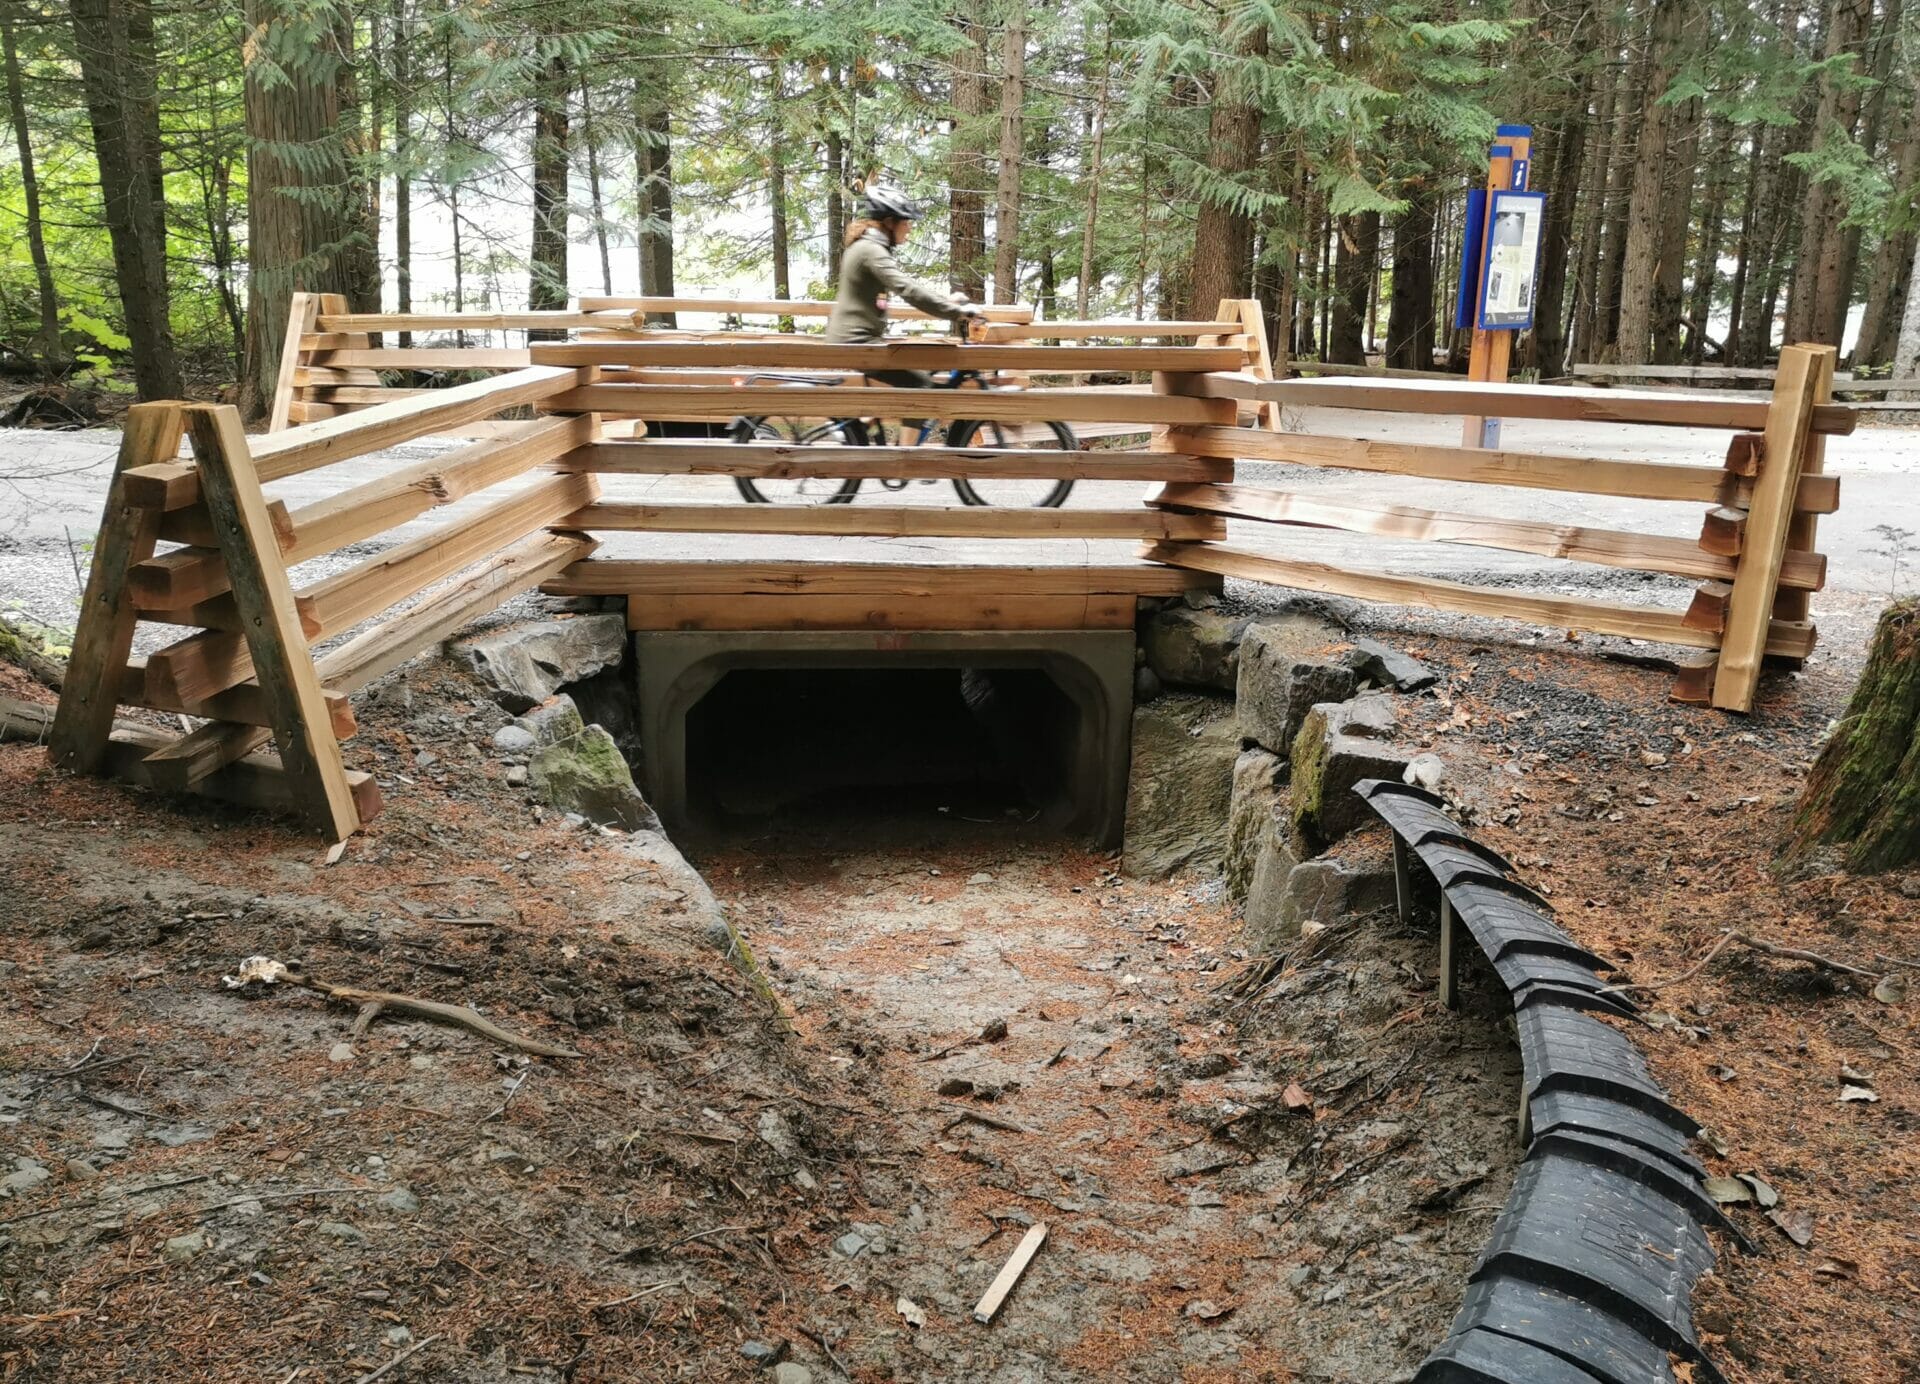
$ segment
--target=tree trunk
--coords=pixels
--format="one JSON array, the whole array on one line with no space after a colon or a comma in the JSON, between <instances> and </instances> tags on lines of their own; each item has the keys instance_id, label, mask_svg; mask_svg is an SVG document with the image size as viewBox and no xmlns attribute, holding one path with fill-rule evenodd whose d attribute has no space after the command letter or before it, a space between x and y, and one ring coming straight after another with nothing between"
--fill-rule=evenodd
<instances>
[{"instance_id":1,"label":"tree trunk","mask_svg":"<svg viewBox=\"0 0 1920 1384\"><path fill-rule=\"evenodd\" d=\"M1585 170L1589 110L1595 79L1591 65L1583 73L1561 114L1560 129L1552 133L1552 156L1546 171L1544 186L1562 186L1564 195L1549 198L1541 254L1535 330L1530 334L1533 364L1542 379L1559 377L1566 371L1567 273L1572 257L1574 219L1580 211L1578 193Z\"/></svg>"},{"instance_id":2,"label":"tree trunk","mask_svg":"<svg viewBox=\"0 0 1920 1384\"><path fill-rule=\"evenodd\" d=\"M1613 147L1619 80L1613 20L1603 21L1601 50L1605 58L1597 79L1598 89L1594 103L1593 130L1579 184L1579 226L1570 312L1571 327L1562 366L1569 361L1592 359L1599 335L1595 328L1602 231L1606 218L1606 197Z\"/></svg>"},{"instance_id":3,"label":"tree trunk","mask_svg":"<svg viewBox=\"0 0 1920 1384\"><path fill-rule=\"evenodd\" d=\"M1847 193L1834 180L1810 175L1801 210L1800 241L1787 324L1787 341L1839 344L1852 288L1844 273L1847 239L1842 222L1847 212ZM1829 139L1851 138L1860 110L1861 59L1873 16L1873 0L1831 0L1823 55L1831 65L1821 75L1819 103L1812 126L1813 149ZM1849 54L1853 63L1835 62Z\"/></svg>"},{"instance_id":4,"label":"tree trunk","mask_svg":"<svg viewBox=\"0 0 1920 1384\"><path fill-rule=\"evenodd\" d=\"M592 225L600 262L603 294L611 296L613 291L610 248L597 139L594 130L591 86L583 74L579 89L581 105L582 129L581 133L587 165Z\"/></svg>"},{"instance_id":5,"label":"tree trunk","mask_svg":"<svg viewBox=\"0 0 1920 1384\"><path fill-rule=\"evenodd\" d=\"M381 276L379 258L378 178L370 176L377 153L377 120L373 118L371 104L363 105L355 53L355 28L351 6L346 3L335 3L332 13L334 41L340 60L334 79L338 91L342 181L341 194L345 224L337 251L350 310L356 312L379 312L381 305ZM371 344L380 345L377 335Z\"/></svg>"},{"instance_id":6,"label":"tree trunk","mask_svg":"<svg viewBox=\"0 0 1920 1384\"><path fill-rule=\"evenodd\" d=\"M1707 203L1701 219L1696 256L1692 267L1687 319L1686 357L1692 365L1702 365L1706 356L1706 336L1715 287L1718 281L1718 261L1723 229L1728 173L1726 165L1735 133L1729 128L1710 157L1707 170Z\"/></svg>"},{"instance_id":7,"label":"tree trunk","mask_svg":"<svg viewBox=\"0 0 1920 1384\"><path fill-rule=\"evenodd\" d=\"M986 248L986 125L990 108L986 66L984 25L980 13L981 0L960 0L952 20L965 43L954 56L951 83L953 126L950 138L949 211L950 236L949 275L954 288L976 301L984 299Z\"/></svg>"},{"instance_id":8,"label":"tree trunk","mask_svg":"<svg viewBox=\"0 0 1920 1384\"><path fill-rule=\"evenodd\" d=\"M1899 331L1891 377L1904 380L1920 377L1920 242L1917 241L1914 259L1910 267L1909 290ZM1920 391L1903 392L1902 397L1920 400Z\"/></svg>"},{"instance_id":9,"label":"tree trunk","mask_svg":"<svg viewBox=\"0 0 1920 1384\"><path fill-rule=\"evenodd\" d=\"M785 99L785 63L776 56L771 65L768 141L768 194L770 207L773 292L776 298L784 300L791 297L791 250L786 178L786 150L782 124ZM782 330L792 330L791 319L781 319Z\"/></svg>"},{"instance_id":10,"label":"tree trunk","mask_svg":"<svg viewBox=\"0 0 1920 1384\"><path fill-rule=\"evenodd\" d=\"M1637 170L1636 155L1640 138L1640 125L1651 99L1647 96L1648 56L1643 56L1619 77L1616 94L1616 121L1605 192L1599 263L1596 274L1592 335L1588 355L1591 360L1613 356L1618 330L1625 255L1629 221L1629 196Z\"/></svg>"},{"instance_id":11,"label":"tree trunk","mask_svg":"<svg viewBox=\"0 0 1920 1384\"><path fill-rule=\"evenodd\" d=\"M649 100L640 113L635 133L639 212L638 255L642 297L669 297L674 295L674 242L670 114L664 103ZM647 315L649 325L676 327L677 315L670 312ZM648 96L657 99L657 93L647 92Z\"/></svg>"},{"instance_id":12,"label":"tree trunk","mask_svg":"<svg viewBox=\"0 0 1920 1384\"><path fill-rule=\"evenodd\" d=\"M399 313L412 312L412 177L415 152L413 139L412 40L407 0L394 0L394 27L390 48L394 90L394 205L396 308ZM412 332L398 334L399 345L406 348L412 344Z\"/></svg>"},{"instance_id":13,"label":"tree trunk","mask_svg":"<svg viewBox=\"0 0 1920 1384\"><path fill-rule=\"evenodd\" d=\"M1214 186L1200 190L1188 301L1196 318L1213 313L1221 300L1247 297L1250 288L1254 220L1241 203L1244 177L1256 167L1260 147L1261 111L1251 99L1251 80L1228 67L1216 71L1217 84L1210 112L1206 166ZM1258 23L1238 39L1236 65L1242 67L1262 61L1268 49L1268 29Z\"/></svg>"},{"instance_id":14,"label":"tree trunk","mask_svg":"<svg viewBox=\"0 0 1920 1384\"><path fill-rule=\"evenodd\" d=\"M1782 856L1791 863L1807 862L1821 848L1835 848L1847 870L1873 873L1920 863L1920 598L1909 598L1889 606L1879 620L1864 672L1845 713L1815 763Z\"/></svg>"},{"instance_id":15,"label":"tree trunk","mask_svg":"<svg viewBox=\"0 0 1920 1384\"><path fill-rule=\"evenodd\" d=\"M1899 228L1883 230L1868 272L1863 320L1855 354L1855 366L1885 363L1894 355L1902 309L1910 291L1909 271L1915 246L1915 231L1910 224ZM1908 109L1894 184L1897 197L1920 185L1920 111ZM1920 106L1920 88L1915 88L1912 100ZM1920 71L1915 72L1915 80L1920 83Z\"/></svg>"},{"instance_id":16,"label":"tree trunk","mask_svg":"<svg viewBox=\"0 0 1920 1384\"><path fill-rule=\"evenodd\" d=\"M5 76L10 117L13 124L24 199L25 224L31 261L35 272L40 323L30 347L34 354L50 365L63 361L65 354L61 340L58 298L46 249L38 185L14 27L15 0L0 0L0 44L4 50ZM210 226L210 232L218 235L218 228Z\"/></svg>"},{"instance_id":17,"label":"tree trunk","mask_svg":"<svg viewBox=\"0 0 1920 1384\"><path fill-rule=\"evenodd\" d=\"M1365 365L1365 325L1371 290L1377 270L1380 229L1379 212L1370 212L1340 219L1339 248L1327 358L1334 363Z\"/></svg>"},{"instance_id":18,"label":"tree trunk","mask_svg":"<svg viewBox=\"0 0 1920 1384\"><path fill-rule=\"evenodd\" d=\"M150 41L151 25L143 0L72 0L70 10L102 191L104 216L111 240L117 286L132 352L138 397L144 400L179 398L184 392L169 315L164 201L154 194L159 182L157 106L145 101L137 88L154 71L151 51L135 56L142 34Z\"/></svg>"},{"instance_id":19,"label":"tree trunk","mask_svg":"<svg viewBox=\"0 0 1920 1384\"><path fill-rule=\"evenodd\" d=\"M1024 151L1023 122L1025 55L1027 37L1025 0L1016 0L1007 18L1004 39L995 219L994 302L1009 305L1017 300L1017 282L1022 163Z\"/></svg>"},{"instance_id":20,"label":"tree trunk","mask_svg":"<svg viewBox=\"0 0 1920 1384\"><path fill-rule=\"evenodd\" d=\"M1660 102L1676 74L1691 0L1654 0L1647 77L1641 89L1644 104L1634 156L1631 187L1626 206L1626 232L1622 263L1618 326L1614 336L1615 358L1622 363L1646 363L1652 338L1656 280L1666 239L1667 181L1676 173L1668 154L1683 113Z\"/></svg>"},{"instance_id":21,"label":"tree trunk","mask_svg":"<svg viewBox=\"0 0 1920 1384\"><path fill-rule=\"evenodd\" d=\"M355 250L365 246L365 199L348 166L347 149L341 138L340 78L349 56L337 50L342 37L330 14L310 10L305 0L249 0L246 11L250 37L245 97L249 139L248 179L249 245L247 365L242 382L242 407L258 414L273 397L292 292L299 290L351 296L365 287L356 278Z\"/></svg>"},{"instance_id":22,"label":"tree trunk","mask_svg":"<svg viewBox=\"0 0 1920 1384\"><path fill-rule=\"evenodd\" d=\"M848 179L847 175L845 138L837 126L828 131L824 144L826 190L827 272L829 289L838 287L840 262L849 225L847 199Z\"/></svg>"},{"instance_id":23,"label":"tree trunk","mask_svg":"<svg viewBox=\"0 0 1920 1384\"><path fill-rule=\"evenodd\" d=\"M1679 364L1682 353L1682 326L1684 307L1684 276L1687 262L1688 236L1702 133L1700 100L1695 99L1676 109L1668 144L1669 167L1662 189L1658 256L1651 309L1652 359L1661 365Z\"/></svg>"},{"instance_id":24,"label":"tree trunk","mask_svg":"<svg viewBox=\"0 0 1920 1384\"><path fill-rule=\"evenodd\" d=\"M1434 189L1424 182L1407 189L1407 205L1394 226L1392 283L1384 361L1389 368L1432 370L1435 323L1434 298L1436 218Z\"/></svg>"},{"instance_id":25,"label":"tree trunk","mask_svg":"<svg viewBox=\"0 0 1920 1384\"><path fill-rule=\"evenodd\" d=\"M534 127L532 139L532 204L533 216L529 269L528 308L533 311L565 309L568 296L570 125L568 97L571 80L565 59L556 53L547 59L535 84ZM549 332L530 333L530 339L553 339Z\"/></svg>"},{"instance_id":26,"label":"tree trunk","mask_svg":"<svg viewBox=\"0 0 1920 1384\"><path fill-rule=\"evenodd\" d=\"M1110 14L1107 18L1105 53L1099 66L1100 76L1092 119L1091 144L1088 166L1084 182L1086 190L1086 208L1082 225L1080 266L1076 286L1076 314L1082 321L1088 317L1095 276L1095 251L1112 69L1112 25Z\"/></svg>"}]
</instances>

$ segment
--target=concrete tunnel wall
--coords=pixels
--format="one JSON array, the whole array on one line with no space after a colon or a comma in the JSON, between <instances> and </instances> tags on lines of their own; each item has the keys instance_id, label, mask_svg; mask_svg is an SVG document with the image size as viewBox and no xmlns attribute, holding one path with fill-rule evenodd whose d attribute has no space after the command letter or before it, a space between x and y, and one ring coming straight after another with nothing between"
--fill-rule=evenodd
<instances>
[{"instance_id":1,"label":"concrete tunnel wall","mask_svg":"<svg viewBox=\"0 0 1920 1384\"><path fill-rule=\"evenodd\" d=\"M1046 674L1078 713L1067 763L1071 808L1062 829L1104 847L1119 847L1123 835L1130 749L1135 639L1131 630L1090 631L757 631L749 632L693 631L643 632L632 635L641 742L645 747L641 786L670 832L698 830L689 782L687 717L728 673L761 670L1032 669Z\"/></svg>"}]
</instances>

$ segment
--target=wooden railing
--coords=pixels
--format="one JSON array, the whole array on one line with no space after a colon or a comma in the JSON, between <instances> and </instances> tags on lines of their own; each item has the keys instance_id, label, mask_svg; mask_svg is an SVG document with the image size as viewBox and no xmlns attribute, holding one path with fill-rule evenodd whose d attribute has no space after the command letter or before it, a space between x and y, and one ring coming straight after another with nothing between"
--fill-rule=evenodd
<instances>
[{"instance_id":1,"label":"wooden railing","mask_svg":"<svg viewBox=\"0 0 1920 1384\"><path fill-rule=\"evenodd\" d=\"M1308 494L1222 483L1168 486L1154 500L1160 507L1285 524L1304 524L1392 538L1461 543L1703 580L1686 612L1338 568L1209 543L1162 541L1146 551L1152 559L1221 575L1376 601L1511 618L1712 651L1682 671L1675 696L1741 712L1750 709L1763 656L1803 659L1814 645L1805 596L1825 583L1825 560L1812 550L1816 517L1838 507L1838 480L1822 474L1824 436L1853 430L1854 411L1830 402L1834 352L1829 346L1786 348L1772 397L1764 401L1515 386L1348 380L1264 382L1243 374L1194 376L1174 385L1190 396L1341 409L1721 429L1734 433L1721 464L1692 466L1176 424L1164 444L1192 455L1277 461L1431 479L1707 505L1698 540L1427 510L1404 505L1330 503Z\"/></svg>"},{"instance_id":2,"label":"wooden railing","mask_svg":"<svg viewBox=\"0 0 1920 1384\"><path fill-rule=\"evenodd\" d=\"M336 841L379 808L378 787L343 768L339 742L355 730L348 694L521 590L625 596L630 628L1131 628L1137 599L1239 578L1375 601L1545 623L1706 650L1709 656L1683 674L1677 696L1747 710L1763 656L1803 658L1814 645L1805 599L1826 577L1813 527L1838 505L1838 481L1822 473L1824 436L1851 430L1853 410L1830 404L1831 348L1790 347L1770 400L1369 380L1276 381L1263 377L1238 304L1201 324L996 324L982 343L920 339L847 346L794 337L659 338L533 343L519 368L489 363L490 379L386 399L249 439L231 407L153 403L131 412L111 486L51 749L66 767L299 812ZM1682 577L1702 583L1686 611L1338 568L1230 544L1229 520L1340 529L1387 538L1474 545ZM1235 481L1240 458L1703 506L1698 540L1327 498ZM1121 479L1155 485L1144 504L1044 509L884 503L794 506L602 498L602 476ZM1276 431L1272 419L1285 406L1725 429L1733 438L1715 464L1675 465ZM908 417L1120 425L1151 441L1110 451L1008 446L808 446L652 437L607 420L795 413L813 417ZM1147 562L880 564L819 557L733 561L593 557L599 532L999 540L1133 540ZM735 385L740 372L764 367L830 374L902 368L1151 376L1151 386L1008 391ZM296 508L262 489L420 437L482 425L494 434L430 460L379 472ZM288 569L480 494L486 504L323 579L295 586ZM114 722L121 704L204 720L178 737ZM143 659L130 657L136 621L190 630ZM300 335L351 335L362 319L335 320L312 300ZM327 344L344 371L369 347Z\"/></svg>"}]
</instances>

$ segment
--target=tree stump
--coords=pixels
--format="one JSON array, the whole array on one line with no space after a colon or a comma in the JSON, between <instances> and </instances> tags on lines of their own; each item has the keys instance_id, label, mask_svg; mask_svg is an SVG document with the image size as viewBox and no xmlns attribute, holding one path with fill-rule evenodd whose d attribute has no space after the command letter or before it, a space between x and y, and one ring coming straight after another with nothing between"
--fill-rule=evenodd
<instances>
[{"instance_id":1,"label":"tree stump","mask_svg":"<svg viewBox=\"0 0 1920 1384\"><path fill-rule=\"evenodd\" d=\"M1865 874L1920 863L1920 598L1909 597L1890 605L1879 621L1863 674L1845 713L1816 762L1782 855L1789 864L1806 861L1817 851L1831 847L1848 870Z\"/></svg>"}]
</instances>

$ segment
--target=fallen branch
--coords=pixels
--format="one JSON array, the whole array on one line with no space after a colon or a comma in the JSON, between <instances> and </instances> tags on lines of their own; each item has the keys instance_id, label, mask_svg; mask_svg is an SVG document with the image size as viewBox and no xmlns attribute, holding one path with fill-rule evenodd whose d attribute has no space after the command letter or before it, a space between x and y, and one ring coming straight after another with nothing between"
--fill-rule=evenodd
<instances>
[{"instance_id":1,"label":"fallen branch","mask_svg":"<svg viewBox=\"0 0 1920 1384\"><path fill-rule=\"evenodd\" d=\"M398 1355L384 1365L361 1376L353 1384L374 1384L378 1380L385 1377L400 1365L441 1338L440 1334L434 1334L423 1339Z\"/></svg>"},{"instance_id":2,"label":"fallen branch","mask_svg":"<svg viewBox=\"0 0 1920 1384\"><path fill-rule=\"evenodd\" d=\"M1652 993L1698 976L1729 944L1737 944L1777 958L1804 962L1826 971L1877 980L1884 974L1859 967L1807 950L1783 946L1733 929L1725 929L1717 941L1697 963L1684 972L1661 981L1611 985L1603 988L1599 993L1608 994L1627 992ZM1892 958L1876 957L1882 963L1891 962Z\"/></svg>"},{"instance_id":3,"label":"fallen branch","mask_svg":"<svg viewBox=\"0 0 1920 1384\"><path fill-rule=\"evenodd\" d=\"M583 1055L570 1048L515 1034L489 1021L472 1008L391 992L371 991L331 984L291 969L285 977L290 982L318 991L336 1002L360 1006L352 1031L355 1036L362 1034L373 1019L383 1013L409 1016L463 1028L502 1046L540 1056L558 1058L576 1058Z\"/></svg>"}]
</instances>

